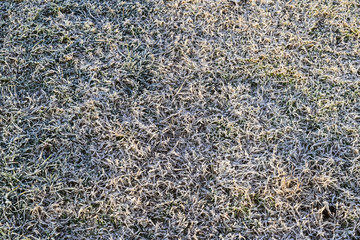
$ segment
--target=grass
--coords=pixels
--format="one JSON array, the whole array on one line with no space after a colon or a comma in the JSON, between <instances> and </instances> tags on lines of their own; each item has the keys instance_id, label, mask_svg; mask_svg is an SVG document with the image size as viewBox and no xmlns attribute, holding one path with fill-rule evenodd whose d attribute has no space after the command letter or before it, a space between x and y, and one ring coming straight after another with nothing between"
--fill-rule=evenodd
<instances>
[{"instance_id":1,"label":"grass","mask_svg":"<svg viewBox=\"0 0 360 240\"><path fill-rule=\"evenodd\" d=\"M12 1L0 1L0 235L2 239L360 239L360 193L360 84L359 3L354 0L323 1L297 0L292 1L272 0L263 1L191 0L155 1L151 0L107 1L30 0Z\"/></svg>"}]
</instances>

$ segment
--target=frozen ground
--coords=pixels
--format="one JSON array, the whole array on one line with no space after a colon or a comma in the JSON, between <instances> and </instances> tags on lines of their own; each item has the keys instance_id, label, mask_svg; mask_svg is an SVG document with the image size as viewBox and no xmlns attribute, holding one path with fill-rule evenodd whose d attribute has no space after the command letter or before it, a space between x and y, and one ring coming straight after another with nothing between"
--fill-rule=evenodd
<instances>
[{"instance_id":1,"label":"frozen ground","mask_svg":"<svg viewBox=\"0 0 360 240\"><path fill-rule=\"evenodd\" d=\"M307 0L226 1L204 0L164 1L142 0L97 0L0 1L0 239L360 239L360 18L360 3L356 0L319 1Z\"/></svg>"}]
</instances>

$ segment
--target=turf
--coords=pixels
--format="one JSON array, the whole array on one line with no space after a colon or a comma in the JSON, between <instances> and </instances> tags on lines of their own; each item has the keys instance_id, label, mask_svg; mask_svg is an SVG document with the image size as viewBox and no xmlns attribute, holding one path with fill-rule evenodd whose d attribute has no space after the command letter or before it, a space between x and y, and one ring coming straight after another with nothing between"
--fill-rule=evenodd
<instances>
[{"instance_id":1,"label":"turf","mask_svg":"<svg viewBox=\"0 0 360 240\"><path fill-rule=\"evenodd\" d=\"M0 239L360 239L360 3L356 0L334 0L328 1L294 0L231 1L223 0L181 0L165 1L143 0L78 0L20 0L16 1L0 1Z\"/></svg>"}]
</instances>

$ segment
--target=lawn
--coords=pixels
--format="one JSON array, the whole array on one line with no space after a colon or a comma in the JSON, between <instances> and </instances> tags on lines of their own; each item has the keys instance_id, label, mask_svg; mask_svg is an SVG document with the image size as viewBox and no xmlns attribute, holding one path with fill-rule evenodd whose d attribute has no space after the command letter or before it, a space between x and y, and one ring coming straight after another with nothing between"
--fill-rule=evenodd
<instances>
[{"instance_id":1,"label":"lawn","mask_svg":"<svg viewBox=\"0 0 360 240\"><path fill-rule=\"evenodd\" d=\"M106 0L0 0L0 239L302 239L360 239L360 2L356 0L239 0Z\"/></svg>"}]
</instances>

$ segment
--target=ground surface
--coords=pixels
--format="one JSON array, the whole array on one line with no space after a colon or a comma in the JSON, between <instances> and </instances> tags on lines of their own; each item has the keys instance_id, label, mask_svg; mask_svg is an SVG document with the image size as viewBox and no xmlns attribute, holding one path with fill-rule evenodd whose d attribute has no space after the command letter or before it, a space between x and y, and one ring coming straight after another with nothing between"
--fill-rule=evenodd
<instances>
[{"instance_id":1,"label":"ground surface","mask_svg":"<svg viewBox=\"0 0 360 240\"><path fill-rule=\"evenodd\" d=\"M235 3L228 1L201 0L167 1L137 0L124 1L116 0L46 1L25 0L21 1L0 1L0 239L121 239L360 239L360 102L360 6L358 0L317 1L307 0L242 1Z\"/></svg>"}]
</instances>

